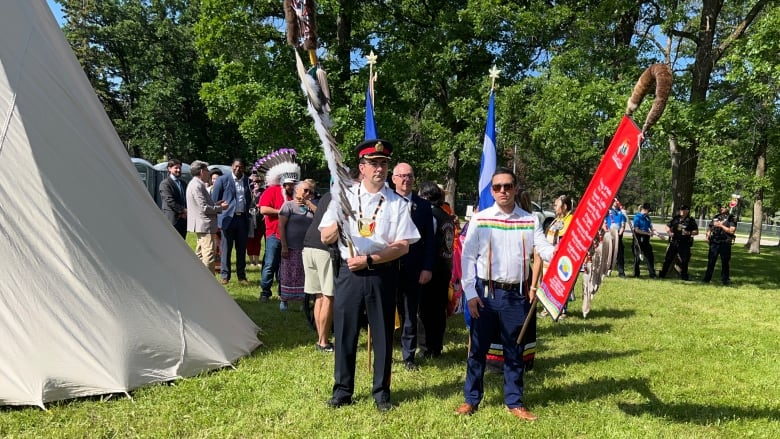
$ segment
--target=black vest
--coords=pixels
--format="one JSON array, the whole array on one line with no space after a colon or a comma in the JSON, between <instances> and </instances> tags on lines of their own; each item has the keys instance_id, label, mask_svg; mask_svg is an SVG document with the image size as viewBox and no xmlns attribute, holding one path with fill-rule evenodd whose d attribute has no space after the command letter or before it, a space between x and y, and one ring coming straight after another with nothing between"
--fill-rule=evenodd
<instances>
[{"instance_id":1,"label":"black vest","mask_svg":"<svg viewBox=\"0 0 780 439\"><path fill-rule=\"evenodd\" d=\"M684 218L680 215L675 215L668 225L669 229L673 234L673 242L692 244L693 242L693 237L689 235L683 235L682 232L685 231L690 232L697 231L698 227L695 220L689 215Z\"/></svg>"},{"instance_id":2,"label":"black vest","mask_svg":"<svg viewBox=\"0 0 780 439\"><path fill-rule=\"evenodd\" d=\"M733 216L729 214L719 214L713 218L709 225L711 230L710 241L712 243L733 242L735 236L728 233L720 227L714 227L714 222L719 221L728 227L737 225Z\"/></svg>"},{"instance_id":3,"label":"black vest","mask_svg":"<svg viewBox=\"0 0 780 439\"><path fill-rule=\"evenodd\" d=\"M435 263L438 267L451 268L452 264L454 240L455 239L454 232L454 218L446 212L439 206L432 206L432 214L436 220L435 241L436 239L436 259Z\"/></svg>"}]
</instances>

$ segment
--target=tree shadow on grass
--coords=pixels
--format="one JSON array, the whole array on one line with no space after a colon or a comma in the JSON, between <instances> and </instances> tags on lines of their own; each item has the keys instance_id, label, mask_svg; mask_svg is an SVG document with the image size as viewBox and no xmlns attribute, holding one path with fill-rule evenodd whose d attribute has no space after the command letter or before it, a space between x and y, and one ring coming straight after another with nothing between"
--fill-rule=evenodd
<instances>
[{"instance_id":1,"label":"tree shadow on grass","mask_svg":"<svg viewBox=\"0 0 780 439\"><path fill-rule=\"evenodd\" d=\"M639 404L627 403L617 403L620 410L629 415L634 416L648 415L681 423L693 423L701 425L710 425L725 421L743 419L769 420L775 422L780 421L780 411L763 408L738 407L718 404L711 405L688 403L667 403L657 400Z\"/></svg>"},{"instance_id":2,"label":"tree shadow on grass","mask_svg":"<svg viewBox=\"0 0 780 439\"><path fill-rule=\"evenodd\" d=\"M617 406L620 410L631 416L652 416L681 423L693 423L701 425L711 425L719 422L740 419L748 419L767 420L775 422L780 421L780 411L763 408L738 407L719 404L710 405L697 403L683 402L666 403L660 400L652 391L645 378L632 383L630 387L645 398L647 402L641 403L618 402Z\"/></svg>"},{"instance_id":3,"label":"tree shadow on grass","mask_svg":"<svg viewBox=\"0 0 780 439\"><path fill-rule=\"evenodd\" d=\"M629 357L637 355L643 351L634 349L620 352L601 350L596 350L580 351L553 357L546 356L529 372L531 377L538 376L542 378L533 378L534 380L548 378L552 376L563 375L555 369L561 366L576 364L585 364L611 360L621 357Z\"/></svg>"},{"instance_id":4,"label":"tree shadow on grass","mask_svg":"<svg viewBox=\"0 0 780 439\"><path fill-rule=\"evenodd\" d=\"M559 337L582 334L585 333L596 333L605 334L611 332L613 329L613 325L605 323L601 324L597 324L593 322L588 322L584 320L576 321L570 321L568 319L566 323L555 324L551 326L537 329L540 335L539 339L550 339L554 337Z\"/></svg>"},{"instance_id":5,"label":"tree shadow on grass","mask_svg":"<svg viewBox=\"0 0 780 439\"><path fill-rule=\"evenodd\" d=\"M622 319L631 318L636 315L636 310L632 309L604 308L593 308L589 313L586 320L602 318L613 319Z\"/></svg>"}]
</instances>

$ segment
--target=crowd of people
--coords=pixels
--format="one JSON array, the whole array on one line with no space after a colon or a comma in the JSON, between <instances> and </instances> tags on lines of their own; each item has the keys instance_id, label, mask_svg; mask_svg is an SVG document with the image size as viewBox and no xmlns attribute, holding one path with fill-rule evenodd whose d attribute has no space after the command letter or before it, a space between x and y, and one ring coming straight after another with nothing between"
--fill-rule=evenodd
<instances>
[{"instance_id":1,"label":"crowd of people","mask_svg":"<svg viewBox=\"0 0 780 439\"><path fill-rule=\"evenodd\" d=\"M527 192L522 191L512 170L497 168L490 184L495 204L474 214L459 236L457 218L445 202L443 188L430 180L417 185L412 165L398 162L390 172L393 145L379 138L363 142L355 148L356 169L345 193L336 201L329 190L320 198L315 180L300 178L300 168L263 180L253 173L248 175L244 160L235 159L227 176L200 160L191 163L192 180L185 186L181 176L181 162L175 159L168 162L169 177L160 184L163 214L182 237L191 232L197 236L196 257L227 286L232 278L234 259L237 283L248 287L246 264L262 266L258 301L268 303L275 281L278 285L279 309L286 312L289 303L311 295L313 306L312 320L317 333L315 349L334 353L334 382L328 406L336 408L353 403L357 346L361 326L367 318L374 357L372 396L379 411L391 410L390 378L394 331L399 325L402 362L408 371L418 370L417 357L434 358L442 355L453 282L463 293L469 331L469 345L463 403L454 412L462 416L476 413L484 395L483 380L490 351L499 349L504 380L504 404L516 418L531 421L537 418L523 404L523 372L532 366L536 331L529 346L517 339L527 315L536 318L530 307L547 262L571 225L573 200L564 194L554 200L556 218L545 232L532 212ZM632 230L634 246L634 276L639 278L641 261L645 261L650 278L656 277L651 239L655 232L645 203L631 221L616 198L604 219L603 230L616 230L619 236L616 263L619 278L625 277L622 236L627 226ZM687 280L693 239L699 229L684 205L665 227L670 241L659 276L664 279L674 264L679 264L681 279ZM710 249L704 282L710 282L718 256L722 259L722 284L729 284L730 249L736 223L723 207L706 228ZM350 211L355 218L339 218L339 212Z\"/></svg>"}]
</instances>

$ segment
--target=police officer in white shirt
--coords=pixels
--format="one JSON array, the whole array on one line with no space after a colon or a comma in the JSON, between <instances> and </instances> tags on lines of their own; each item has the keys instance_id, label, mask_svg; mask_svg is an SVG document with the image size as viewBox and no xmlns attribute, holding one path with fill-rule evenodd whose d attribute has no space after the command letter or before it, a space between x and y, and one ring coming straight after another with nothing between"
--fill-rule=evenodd
<instances>
[{"instance_id":1,"label":"police officer in white shirt","mask_svg":"<svg viewBox=\"0 0 780 439\"><path fill-rule=\"evenodd\" d=\"M356 354L362 311L365 307L373 341L374 361L372 394L378 409L383 412L391 409L390 394L390 383L396 290L398 277L398 259L408 252L409 246L421 237L412 220L406 200L385 185L389 168L392 145L384 139L366 140L355 148L363 181L355 184L346 196L356 219L340 226L350 235L355 247L350 249L338 238L337 209L342 207L336 199L332 201L319 226L323 243L328 244L338 241L342 261L335 278L334 307L335 369L332 396L326 405L336 408L353 403Z\"/></svg>"}]
</instances>

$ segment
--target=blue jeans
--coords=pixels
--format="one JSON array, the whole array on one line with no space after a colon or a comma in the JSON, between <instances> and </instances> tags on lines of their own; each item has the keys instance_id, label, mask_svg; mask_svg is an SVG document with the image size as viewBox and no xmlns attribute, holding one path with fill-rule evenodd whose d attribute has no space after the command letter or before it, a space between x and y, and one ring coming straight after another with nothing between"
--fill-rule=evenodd
<instances>
[{"instance_id":1,"label":"blue jeans","mask_svg":"<svg viewBox=\"0 0 780 439\"><path fill-rule=\"evenodd\" d=\"M269 298L272 294L271 289L275 275L278 280L278 275L281 258L281 241L276 235L272 236L266 237L264 258L261 280L261 295Z\"/></svg>"},{"instance_id":2,"label":"blue jeans","mask_svg":"<svg viewBox=\"0 0 780 439\"><path fill-rule=\"evenodd\" d=\"M464 388L464 398L466 403L478 406L483 397L484 391L483 381L486 361L486 356L497 326L500 332L504 351L504 401L508 408L522 407L523 385L523 367L522 348L516 341L530 307L527 297L520 291L508 291L496 288L488 297L483 297L484 286L482 280L477 280L476 289L484 305L479 311L480 317L471 319L470 335L471 347L467 362L467 372Z\"/></svg>"}]
</instances>

